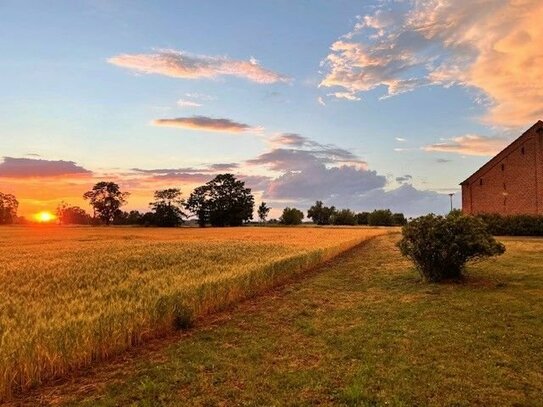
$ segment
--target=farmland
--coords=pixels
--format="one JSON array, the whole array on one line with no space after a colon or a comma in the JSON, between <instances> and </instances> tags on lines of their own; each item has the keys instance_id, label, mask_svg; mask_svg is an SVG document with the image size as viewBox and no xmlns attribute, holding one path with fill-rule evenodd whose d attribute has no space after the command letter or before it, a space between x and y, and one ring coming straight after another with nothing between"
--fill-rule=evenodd
<instances>
[{"instance_id":1,"label":"farmland","mask_svg":"<svg viewBox=\"0 0 543 407\"><path fill-rule=\"evenodd\" d=\"M304 228L182 229L170 230L127 228L105 228L10 227L0 229L0 373L0 399L9 398L12 392L19 392L122 351L153 337L190 326L192 321L280 283L372 237L386 233L383 229L333 228Z\"/></svg>"},{"instance_id":2,"label":"farmland","mask_svg":"<svg viewBox=\"0 0 543 407\"><path fill-rule=\"evenodd\" d=\"M139 347L110 363L97 365L82 376L56 386L46 387L25 400L25 405L54 404L85 406L164 405L217 406L308 405L339 406L539 406L543 404L543 275L543 239L525 238L501 238L508 251L498 258L469 266L466 280L460 283L423 284L409 262L401 257L395 245L398 234L379 237L325 264L303 278L239 304L198 323L193 329Z\"/></svg>"}]
</instances>

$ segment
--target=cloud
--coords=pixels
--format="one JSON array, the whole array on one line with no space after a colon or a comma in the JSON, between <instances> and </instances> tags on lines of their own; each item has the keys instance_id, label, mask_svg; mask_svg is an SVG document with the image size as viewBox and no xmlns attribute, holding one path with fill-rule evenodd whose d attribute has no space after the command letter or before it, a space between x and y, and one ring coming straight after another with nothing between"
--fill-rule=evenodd
<instances>
[{"instance_id":1,"label":"cloud","mask_svg":"<svg viewBox=\"0 0 543 407\"><path fill-rule=\"evenodd\" d=\"M197 130L217 132L240 133L252 131L257 131L258 129L243 123L233 121L229 119L217 119L204 116L193 116L191 117L185 117L169 119L157 119L152 122L155 126L183 128L193 130Z\"/></svg>"},{"instance_id":2,"label":"cloud","mask_svg":"<svg viewBox=\"0 0 543 407\"><path fill-rule=\"evenodd\" d=\"M22 158L4 157L0 165L0 177L13 178L40 178L66 176L91 176L92 172L78 165L72 161L36 159Z\"/></svg>"},{"instance_id":3,"label":"cloud","mask_svg":"<svg viewBox=\"0 0 543 407\"><path fill-rule=\"evenodd\" d=\"M182 51L170 50L161 50L155 53L147 54L122 54L108 59L109 63L138 72L148 74L158 74L178 78L188 79L211 78L219 76L233 76L243 78L261 84L268 84L280 82L289 82L289 77L262 67L258 61L253 58L249 60L235 60L225 57L194 55Z\"/></svg>"},{"instance_id":4,"label":"cloud","mask_svg":"<svg viewBox=\"0 0 543 407\"><path fill-rule=\"evenodd\" d=\"M296 133L282 133L277 135L271 139L272 144L283 145L297 147L301 147L307 144L311 144L311 142L308 138Z\"/></svg>"},{"instance_id":5,"label":"cloud","mask_svg":"<svg viewBox=\"0 0 543 407\"><path fill-rule=\"evenodd\" d=\"M502 150L508 143L506 139L499 137L487 137L471 134L455 137L443 142L433 144L423 147L424 151L435 152L444 152L478 156L493 156Z\"/></svg>"},{"instance_id":6,"label":"cloud","mask_svg":"<svg viewBox=\"0 0 543 407\"><path fill-rule=\"evenodd\" d=\"M435 160L437 162L435 163L439 163L441 164L450 162L453 161L449 159L439 158Z\"/></svg>"},{"instance_id":7,"label":"cloud","mask_svg":"<svg viewBox=\"0 0 543 407\"><path fill-rule=\"evenodd\" d=\"M183 108L188 107L200 107L203 105L200 103L185 99L180 99L176 102L178 106Z\"/></svg>"},{"instance_id":8,"label":"cloud","mask_svg":"<svg viewBox=\"0 0 543 407\"><path fill-rule=\"evenodd\" d=\"M379 208L387 208L394 212L401 212L408 216L418 216L429 213L444 214L450 210L450 199L448 195L428 190L420 190L407 183L403 183L400 187L391 190L377 189L368 192L349 202L349 206L358 210L371 210Z\"/></svg>"},{"instance_id":9,"label":"cloud","mask_svg":"<svg viewBox=\"0 0 543 407\"><path fill-rule=\"evenodd\" d=\"M326 106L326 102L324 100L322 96L320 96L317 98L317 102L322 106Z\"/></svg>"},{"instance_id":10,"label":"cloud","mask_svg":"<svg viewBox=\"0 0 543 407\"><path fill-rule=\"evenodd\" d=\"M237 163L215 163L217 164L212 164L208 167L210 167L210 169L218 171L230 171L239 167L239 164Z\"/></svg>"},{"instance_id":11,"label":"cloud","mask_svg":"<svg viewBox=\"0 0 543 407\"><path fill-rule=\"evenodd\" d=\"M366 162L351 151L332 145L324 145L299 134L293 133L282 133L273 138L270 150L252 159L246 161L245 165L264 167L278 174L265 180L262 197L275 207L282 207L292 205L305 210L316 200L322 200L337 207L349 207L355 210L370 210L387 207L396 212L403 212L410 216L424 214L429 212L444 213L449 209L449 196L432 191L419 190L411 185L412 176L407 174L395 179L403 185L395 189L387 190L388 183L387 177L369 169Z\"/></svg>"},{"instance_id":12,"label":"cloud","mask_svg":"<svg viewBox=\"0 0 543 407\"><path fill-rule=\"evenodd\" d=\"M405 138L397 137L395 137L395 140L398 142L405 142L406 140Z\"/></svg>"},{"instance_id":13,"label":"cloud","mask_svg":"<svg viewBox=\"0 0 543 407\"><path fill-rule=\"evenodd\" d=\"M327 94L327 96L331 96L340 99L344 99L352 101L358 101L362 100L360 98L356 96L355 92L335 92Z\"/></svg>"},{"instance_id":14,"label":"cloud","mask_svg":"<svg viewBox=\"0 0 543 407\"><path fill-rule=\"evenodd\" d=\"M335 198L353 196L372 189L384 187L387 177L379 175L374 171L358 168L352 166L328 167L321 163L313 163L300 170L288 171L271 181L263 196L268 199L312 201L310 200L328 200Z\"/></svg>"},{"instance_id":15,"label":"cloud","mask_svg":"<svg viewBox=\"0 0 543 407\"><path fill-rule=\"evenodd\" d=\"M445 86L460 85L479 91L483 96L476 99L489 101L484 119L490 123L506 126L523 126L538 120L543 114L543 49L541 45L543 41L543 3L539 0L478 0L468 1L446 0L409 0L402 2L386 1L373 13L360 17L353 30L331 45L330 53L322 63L327 69L320 85L326 87L339 87L352 96L378 88L385 89L384 98L413 90L421 86L436 85Z\"/></svg>"},{"instance_id":16,"label":"cloud","mask_svg":"<svg viewBox=\"0 0 543 407\"><path fill-rule=\"evenodd\" d=\"M412 181L413 177L410 175L406 174L406 175L398 177L395 178L396 182L400 183L404 183Z\"/></svg>"}]
</instances>

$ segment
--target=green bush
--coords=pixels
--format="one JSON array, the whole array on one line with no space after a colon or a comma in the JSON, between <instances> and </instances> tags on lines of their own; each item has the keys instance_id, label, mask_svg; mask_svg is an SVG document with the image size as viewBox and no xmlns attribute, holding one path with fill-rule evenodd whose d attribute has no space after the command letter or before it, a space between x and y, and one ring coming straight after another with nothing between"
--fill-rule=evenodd
<instances>
[{"instance_id":1,"label":"green bush","mask_svg":"<svg viewBox=\"0 0 543 407\"><path fill-rule=\"evenodd\" d=\"M286 207L283 211L282 215L280 219L280 223L286 225L297 225L301 224L304 217L304 216L303 212L295 208L292 208Z\"/></svg>"},{"instance_id":2,"label":"green bush","mask_svg":"<svg viewBox=\"0 0 543 407\"><path fill-rule=\"evenodd\" d=\"M358 225L368 225L369 217L369 212L361 212L356 215Z\"/></svg>"},{"instance_id":3,"label":"green bush","mask_svg":"<svg viewBox=\"0 0 543 407\"><path fill-rule=\"evenodd\" d=\"M477 216L486 224L488 232L494 235L509 236L543 236L543 216L539 215L511 215L505 216L498 214L482 214Z\"/></svg>"},{"instance_id":4,"label":"green bush","mask_svg":"<svg viewBox=\"0 0 543 407\"><path fill-rule=\"evenodd\" d=\"M485 224L479 218L455 214L445 217L431 214L414 219L404 226L402 232L402 238L398 245L402 254L413 261L425 281L436 282L446 279L457 279L461 277L467 262L503 254L505 250L504 245L496 241L492 235L488 232Z\"/></svg>"},{"instance_id":5,"label":"green bush","mask_svg":"<svg viewBox=\"0 0 543 407\"><path fill-rule=\"evenodd\" d=\"M395 213L392 215L393 225L396 226L402 226L406 224L407 223L407 219L405 217L403 213Z\"/></svg>"},{"instance_id":6,"label":"green bush","mask_svg":"<svg viewBox=\"0 0 543 407\"><path fill-rule=\"evenodd\" d=\"M343 209L338 211L333 215L332 216L332 224L337 225L356 225L357 223L357 219L356 214L352 211L348 209Z\"/></svg>"},{"instance_id":7,"label":"green bush","mask_svg":"<svg viewBox=\"0 0 543 407\"><path fill-rule=\"evenodd\" d=\"M379 210L375 210L368 215L368 224L371 226L392 226L394 222L393 220L393 216L392 212L388 209L381 209Z\"/></svg>"}]
</instances>

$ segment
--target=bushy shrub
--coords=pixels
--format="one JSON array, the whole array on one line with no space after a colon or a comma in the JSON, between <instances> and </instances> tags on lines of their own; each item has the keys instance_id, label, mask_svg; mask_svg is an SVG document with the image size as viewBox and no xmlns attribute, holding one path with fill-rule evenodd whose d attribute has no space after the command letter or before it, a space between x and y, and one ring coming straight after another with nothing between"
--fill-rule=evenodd
<instances>
[{"instance_id":1,"label":"bushy shrub","mask_svg":"<svg viewBox=\"0 0 543 407\"><path fill-rule=\"evenodd\" d=\"M368 215L368 224L371 226L393 226L393 216L392 212L388 209L381 209L379 210L375 210Z\"/></svg>"},{"instance_id":2,"label":"bushy shrub","mask_svg":"<svg viewBox=\"0 0 543 407\"><path fill-rule=\"evenodd\" d=\"M283 211L282 215L279 222L285 225L298 225L302 223L302 218L303 220L304 216L303 212L295 208L292 208L286 207Z\"/></svg>"},{"instance_id":3,"label":"bushy shrub","mask_svg":"<svg viewBox=\"0 0 543 407\"><path fill-rule=\"evenodd\" d=\"M393 225L396 226L402 226L406 224L407 223L407 219L405 217L403 213L395 213L392 215Z\"/></svg>"},{"instance_id":4,"label":"bushy shrub","mask_svg":"<svg viewBox=\"0 0 543 407\"><path fill-rule=\"evenodd\" d=\"M461 277L467 262L503 254L505 250L504 245L496 241L492 235L488 232L485 224L479 219L475 217L456 214L444 217L431 214L414 219L405 226L402 231L403 236L398 245L402 254L412 260L424 279L431 282L436 282L446 279L457 279Z\"/></svg>"},{"instance_id":5,"label":"bushy shrub","mask_svg":"<svg viewBox=\"0 0 543 407\"><path fill-rule=\"evenodd\" d=\"M480 214L482 215L477 215L486 225L489 232L494 235L509 236L543 236L543 216L539 215L511 215L505 216L497 214Z\"/></svg>"},{"instance_id":6,"label":"bushy shrub","mask_svg":"<svg viewBox=\"0 0 543 407\"><path fill-rule=\"evenodd\" d=\"M357 221L356 214L352 211L348 209L342 209L338 211L332 216L332 223L335 225L356 225Z\"/></svg>"}]
</instances>

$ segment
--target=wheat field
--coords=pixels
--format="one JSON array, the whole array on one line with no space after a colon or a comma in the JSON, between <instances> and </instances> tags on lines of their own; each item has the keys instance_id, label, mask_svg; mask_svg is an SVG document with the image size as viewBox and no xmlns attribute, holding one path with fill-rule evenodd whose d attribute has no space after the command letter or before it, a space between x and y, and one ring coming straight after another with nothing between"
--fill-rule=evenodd
<instances>
[{"instance_id":1,"label":"wheat field","mask_svg":"<svg viewBox=\"0 0 543 407\"><path fill-rule=\"evenodd\" d=\"M192 321L273 286L372 237L386 233L385 229L339 228L233 228L211 229L182 228L173 230L132 228L109 228L7 227L0 230L0 400L76 369L118 353L147 339L189 326Z\"/></svg>"}]
</instances>

